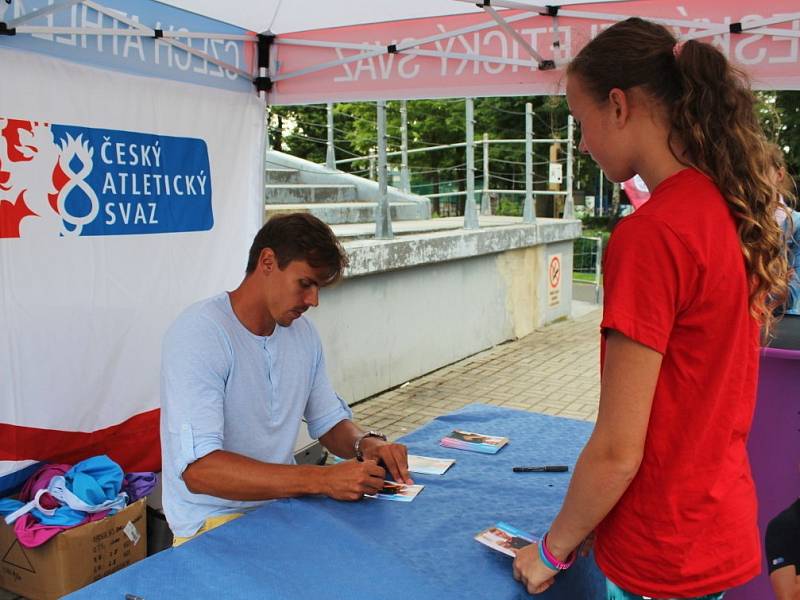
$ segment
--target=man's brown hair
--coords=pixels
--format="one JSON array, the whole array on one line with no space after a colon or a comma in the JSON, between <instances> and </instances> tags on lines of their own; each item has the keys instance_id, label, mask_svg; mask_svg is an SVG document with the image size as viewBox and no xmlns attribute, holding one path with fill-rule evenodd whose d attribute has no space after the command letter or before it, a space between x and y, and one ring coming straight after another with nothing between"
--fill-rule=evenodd
<instances>
[{"instance_id":1,"label":"man's brown hair","mask_svg":"<svg viewBox=\"0 0 800 600\"><path fill-rule=\"evenodd\" d=\"M348 264L347 256L336 236L329 226L316 217L306 213L292 213L274 216L257 232L250 249L246 271L248 275L254 272L263 249L271 248L276 256L279 268L283 270L293 260L306 261L312 268L325 270L326 278L322 285L329 285L339 280Z\"/></svg>"}]
</instances>

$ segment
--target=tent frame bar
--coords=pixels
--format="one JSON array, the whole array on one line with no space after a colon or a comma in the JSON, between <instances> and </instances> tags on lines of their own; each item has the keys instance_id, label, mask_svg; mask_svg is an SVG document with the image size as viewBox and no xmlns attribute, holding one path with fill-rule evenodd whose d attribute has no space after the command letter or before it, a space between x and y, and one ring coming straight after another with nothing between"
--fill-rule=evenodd
<instances>
[{"instance_id":1,"label":"tent frame bar","mask_svg":"<svg viewBox=\"0 0 800 600\"><path fill-rule=\"evenodd\" d=\"M487 3L487 4L478 5L494 19L501 28L535 59L541 68L545 60L522 36L519 32L515 29L494 9Z\"/></svg>"},{"instance_id":2,"label":"tent frame bar","mask_svg":"<svg viewBox=\"0 0 800 600\"><path fill-rule=\"evenodd\" d=\"M492 19L469 26L389 46L341 42L330 42L271 36L271 43L292 46L304 46L336 49L340 58L285 73L276 73L277 60L273 62L266 76L270 84L388 54L401 53L418 56L508 65L541 70L553 69L564 64L559 47L558 16L604 22L613 22L627 19L630 15L574 10L570 10L563 6L533 4L518 0L480 0L477 5ZM63 0L6 22L0 22L0 35L28 34L97 35L128 37L152 37L253 82L264 79L265 75L249 73L179 40L203 39L210 40L227 40L256 43L259 39L252 35L167 31L151 28L91 0ZM652 17L652 21L667 26L689 29L690 33L678 37L683 41L727 34L746 34L800 39L800 30L771 27L800 19L800 11L767 18L753 19L735 23L701 22L692 20ZM499 27L533 58L535 62L525 59L429 49L423 49L422 46L495 27ZM49 27L22 25L35 19L72 8L77 5L86 6L120 23L127 25L129 29L83 27ZM530 19L538 16L551 17L554 40L552 44L553 59L545 59L511 24L517 21ZM521 12L506 17L497 7ZM339 50L355 50L359 53L344 57ZM475 0L453 0L473 4Z\"/></svg>"},{"instance_id":3,"label":"tent frame bar","mask_svg":"<svg viewBox=\"0 0 800 600\"><path fill-rule=\"evenodd\" d=\"M44 7L7 22L6 25L8 29L15 29L18 25L42 16L46 16L50 14L71 8L72 6L81 2L81 0L66 0L61 3L55 3L49 6Z\"/></svg>"},{"instance_id":4,"label":"tent frame bar","mask_svg":"<svg viewBox=\"0 0 800 600\"><path fill-rule=\"evenodd\" d=\"M361 45L371 49L361 54L354 55L308 67L287 73L277 74L272 78L273 82L289 79L354 62L375 57L388 53L401 53L429 56L455 58L480 62L488 62L500 64L517 64L523 66L531 66L530 61L514 62L507 62L516 60L501 57L464 54L447 56L440 51L416 49L419 46L498 26L495 19L478 24L407 42L406 44L391 47L370 45ZM282 39L277 36L274 43L288 45L306 45L320 47L337 47L336 43L329 44L324 42L305 40L299 40L294 38ZM508 23L529 18L535 13L524 13L504 19ZM540 69L542 64L537 64Z\"/></svg>"},{"instance_id":5,"label":"tent frame bar","mask_svg":"<svg viewBox=\"0 0 800 600\"><path fill-rule=\"evenodd\" d=\"M554 52L558 52L558 16L601 21L620 21L631 17L626 15L564 10L558 6L531 5L515 0L485 0L478 4L493 20L392 46L339 42L330 42L276 37L275 43L281 45L302 46L354 50L362 50L360 54L343 57L335 60L272 76L273 82L289 79L391 53L403 53L413 55L532 67L542 70L553 69L566 63L566 59L544 59L510 23L538 16L550 17L553 21L554 39ZM444 51L422 49L420 46L494 27L500 27L534 58L536 64L526 60L478 54L455 53ZM649 19L666 26L691 28L699 31L681 36L681 40L697 39L727 33L744 33L770 35L776 37L800 38L800 31L772 28L768 26L800 19L800 13L792 13L766 19L750 20L744 23L731 24L705 23L688 20L656 18ZM507 18L493 8L498 7L527 11ZM454 0L473 4L475 0Z\"/></svg>"},{"instance_id":6,"label":"tent frame bar","mask_svg":"<svg viewBox=\"0 0 800 600\"><path fill-rule=\"evenodd\" d=\"M151 33L145 30L137 29L99 28L93 27L24 26L15 28L17 33L65 35L73 34L90 35L101 35L127 37L153 37L183 39L210 39L255 42L256 38L249 36L227 34L169 31L159 30L161 33L156 37L155 30Z\"/></svg>"},{"instance_id":7,"label":"tent frame bar","mask_svg":"<svg viewBox=\"0 0 800 600\"><path fill-rule=\"evenodd\" d=\"M662 25L706 30L705 35L693 34L692 39L733 32L731 27L737 24L741 26L741 32L755 33L778 36L797 37L797 30L772 29L768 32L760 29L769 25L792 21L800 18L800 11L775 17L749 20L745 22L727 24L692 21L688 19L671 19L655 17L648 17L648 20ZM491 6L513 9L532 10L543 10L538 13L542 16L551 16L554 20L557 16L602 21L621 21L636 15L627 15L585 11L563 10L564 7L531 5L514 0L491 0ZM555 14L548 15L547 9L556 8ZM453 0L473 4L475 0ZM682 40L689 39L685 36L680 36Z\"/></svg>"},{"instance_id":8,"label":"tent frame bar","mask_svg":"<svg viewBox=\"0 0 800 600\"><path fill-rule=\"evenodd\" d=\"M473 60L477 62L485 62L501 64L507 64L528 67L536 69L539 63L525 59L519 59L461 53L430 50L410 49L402 51L405 54L459 60ZM371 44L333 42L324 42L313 40L300 40L294 39L281 41L276 39L276 43L287 45L317 47L352 50L375 51L382 53L386 52L386 47ZM277 79L291 78L288 75L295 76L293 72L276 78Z\"/></svg>"}]
</instances>

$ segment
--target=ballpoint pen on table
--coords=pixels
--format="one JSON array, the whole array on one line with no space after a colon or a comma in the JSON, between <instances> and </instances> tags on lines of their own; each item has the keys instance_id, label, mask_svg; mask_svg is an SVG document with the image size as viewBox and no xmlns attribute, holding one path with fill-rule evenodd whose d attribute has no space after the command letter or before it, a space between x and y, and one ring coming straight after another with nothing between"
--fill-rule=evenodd
<instances>
[{"instance_id":1,"label":"ballpoint pen on table","mask_svg":"<svg viewBox=\"0 0 800 600\"><path fill-rule=\"evenodd\" d=\"M569 470L568 466L560 465L547 465L543 466L517 466L512 468L513 472L566 472Z\"/></svg>"}]
</instances>

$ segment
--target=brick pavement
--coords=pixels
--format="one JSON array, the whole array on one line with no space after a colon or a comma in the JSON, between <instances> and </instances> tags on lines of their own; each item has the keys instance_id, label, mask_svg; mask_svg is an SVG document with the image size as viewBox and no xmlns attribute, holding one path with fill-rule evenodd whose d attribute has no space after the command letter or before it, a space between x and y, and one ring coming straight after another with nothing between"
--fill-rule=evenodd
<instances>
[{"instance_id":1,"label":"brick pavement","mask_svg":"<svg viewBox=\"0 0 800 600\"><path fill-rule=\"evenodd\" d=\"M504 343L353 405L354 418L362 427L381 430L392 440L417 428L436 417L476 402L592 421L596 419L599 396L599 325L602 311L598 307L581 304L589 312L573 320L558 322L544 327L519 340Z\"/></svg>"}]
</instances>

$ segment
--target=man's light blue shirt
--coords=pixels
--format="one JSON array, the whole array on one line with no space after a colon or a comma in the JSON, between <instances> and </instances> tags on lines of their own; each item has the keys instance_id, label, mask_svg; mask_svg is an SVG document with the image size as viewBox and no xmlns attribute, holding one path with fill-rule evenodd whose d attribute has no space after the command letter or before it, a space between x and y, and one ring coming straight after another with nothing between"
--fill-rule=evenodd
<instances>
[{"instance_id":1,"label":"man's light blue shirt","mask_svg":"<svg viewBox=\"0 0 800 600\"><path fill-rule=\"evenodd\" d=\"M211 452L222 449L269 463L294 464L294 446L302 419L307 419L310 436L319 438L339 422L352 417L350 410L334 391L327 377L321 343L317 332L309 320L301 316L288 327L277 326L271 336L256 336L243 325L234 314L227 292L188 307L170 327L163 341L161 380L161 430L164 510L175 537L193 536L208 517L242 512L261 505L263 501L236 501L189 492L181 476L188 465Z\"/></svg>"}]
</instances>

